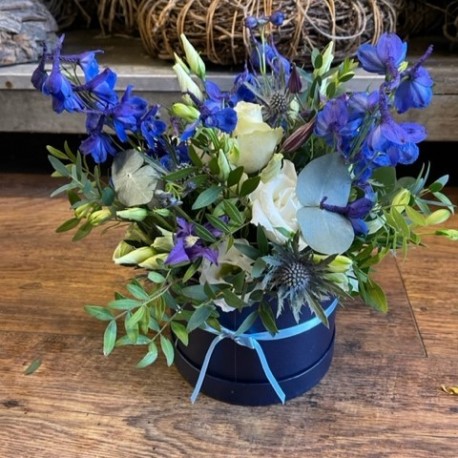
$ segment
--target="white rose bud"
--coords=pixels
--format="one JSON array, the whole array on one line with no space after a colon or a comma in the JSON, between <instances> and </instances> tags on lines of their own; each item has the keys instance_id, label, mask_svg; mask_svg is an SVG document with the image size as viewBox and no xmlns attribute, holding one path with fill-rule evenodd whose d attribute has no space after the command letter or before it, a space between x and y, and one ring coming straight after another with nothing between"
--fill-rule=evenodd
<instances>
[{"instance_id":1,"label":"white rose bud","mask_svg":"<svg viewBox=\"0 0 458 458\"><path fill-rule=\"evenodd\" d=\"M246 102L239 102L234 108L237 114L237 124L235 129L233 135L237 141L238 147L229 158L236 166L243 166L246 173L253 173L258 171L267 165L274 153L276 146L280 143L283 133L282 127L272 128L262 120L262 107L257 104Z\"/></svg>"}]
</instances>

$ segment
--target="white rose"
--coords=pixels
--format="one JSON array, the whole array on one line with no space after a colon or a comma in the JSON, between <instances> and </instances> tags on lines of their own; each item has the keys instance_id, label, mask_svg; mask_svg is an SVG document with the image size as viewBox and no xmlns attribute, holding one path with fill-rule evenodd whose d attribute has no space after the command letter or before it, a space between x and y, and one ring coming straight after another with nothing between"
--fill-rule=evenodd
<instances>
[{"instance_id":1,"label":"white rose","mask_svg":"<svg viewBox=\"0 0 458 458\"><path fill-rule=\"evenodd\" d=\"M301 206L296 195L297 174L293 163L288 160L284 160L283 165L279 173L265 183L261 181L255 191L252 192L249 197L252 203L252 216L251 223L255 225L262 225L265 230L267 237L273 242L280 244L284 244L288 239L279 231L275 228L283 228L292 233L296 233L299 229L296 216L297 211ZM299 244L301 249L306 246L304 241Z\"/></svg>"},{"instance_id":2,"label":"white rose","mask_svg":"<svg viewBox=\"0 0 458 458\"><path fill-rule=\"evenodd\" d=\"M239 268L246 272L248 277L250 278L253 261L246 256L233 245L228 251L227 248L227 240L219 245L218 250L218 265L216 265L204 258L200 267L200 276L199 280L200 284L210 284L227 283L222 277L229 267L229 269ZM228 312L234 310L234 308L228 305L224 299L218 299L214 301L215 305L219 306L223 311ZM236 239L236 243L242 243L248 245L247 241L243 239Z\"/></svg>"},{"instance_id":3,"label":"white rose","mask_svg":"<svg viewBox=\"0 0 458 458\"><path fill-rule=\"evenodd\" d=\"M257 104L241 101L234 108L237 113L237 124L233 134L237 142L238 148L231 154L230 159L236 166L243 166L246 173L253 173L258 171L264 167L270 160L276 147L281 140L283 133L282 127L272 128L262 120L262 107Z\"/></svg>"}]
</instances>

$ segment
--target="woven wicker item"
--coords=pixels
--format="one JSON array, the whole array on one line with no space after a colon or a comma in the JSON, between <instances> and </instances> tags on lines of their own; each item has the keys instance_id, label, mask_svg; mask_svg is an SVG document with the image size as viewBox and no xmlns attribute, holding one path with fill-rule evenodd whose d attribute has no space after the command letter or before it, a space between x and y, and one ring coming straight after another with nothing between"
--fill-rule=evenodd
<instances>
[{"instance_id":1,"label":"woven wicker item","mask_svg":"<svg viewBox=\"0 0 458 458\"><path fill-rule=\"evenodd\" d=\"M458 1L452 1L447 7L445 13L445 23L443 27L443 31L446 38L453 42L458 42Z\"/></svg>"},{"instance_id":2,"label":"woven wicker item","mask_svg":"<svg viewBox=\"0 0 458 458\"><path fill-rule=\"evenodd\" d=\"M133 35L138 34L137 15L138 8L141 0L97 0L98 4L97 15L100 27L103 33L123 33L129 35Z\"/></svg>"},{"instance_id":3,"label":"woven wicker item","mask_svg":"<svg viewBox=\"0 0 458 458\"><path fill-rule=\"evenodd\" d=\"M89 26L93 17L94 9L94 2L89 0L42 0L42 1L56 20L60 30L67 29L75 24L75 22L82 21L87 28Z\"/></svg>"},{"instance_id":4,"label":"woven wicker item","mask_svg":"<svg viewBox=\"0 0 458 458\"><path fill-rule=\"evenodd\" d=\"M179 37L182 32L208 62L225 65L245 63L248 34L243 25L245 16L268 14L279 9L284 12L287 19L276 35L276 42L280 52L297 62L307 65L309 61L310 50L315 47L322 48L331 41L335 41L335 51L336 61L353 54L361 43L376 41L383 31L395 31L397 16L403 0L229 0L143 0L140 5L138 19L140 34L145 49L151 56L169 60L173 58L173 53L180 49Z\"/></svg>"}]
</instances>

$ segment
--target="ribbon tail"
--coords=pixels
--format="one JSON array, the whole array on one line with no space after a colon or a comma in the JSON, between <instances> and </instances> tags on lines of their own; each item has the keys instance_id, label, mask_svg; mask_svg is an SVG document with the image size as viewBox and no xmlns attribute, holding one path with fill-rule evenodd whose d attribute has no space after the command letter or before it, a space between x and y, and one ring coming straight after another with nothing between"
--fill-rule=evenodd
<instances>
[{"instance_id":1,"label":"ribbon tail","mask_svg":"<svg viewBox=\"0 0 458 458\"><path fill-rule=\"evenodd\" d=\"M225 335L221 334L215 337L211 343L207 351L200 371L199 376L191 396L190 398L192 403L194 404L200 392L208 367L211 357L215 348L218 343L226 337Z\"/></svg>"},{"instance_id":2,"label":"ribbon tail","mask_svg":"<svg viewBox=\"0 0 458 458\"><path fill-rule=\"evenodd\" d=\"M254 350L257 352L260 362L265 374L267 379L271 385L281 402L285 405L286 396L284 392L277 381L270 368L264 353L261 346L257 341L253 339L252 342Z\"/></svg>"}]
</instances>

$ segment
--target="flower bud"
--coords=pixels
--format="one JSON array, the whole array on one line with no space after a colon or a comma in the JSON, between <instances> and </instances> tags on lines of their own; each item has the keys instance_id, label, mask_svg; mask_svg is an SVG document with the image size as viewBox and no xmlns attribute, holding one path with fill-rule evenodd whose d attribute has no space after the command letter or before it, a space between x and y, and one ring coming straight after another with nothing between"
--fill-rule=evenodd
<instances>
[{"instance_id":1,"label":"flower bud","mask_svg":"<svg viewBox=\"0 0 458 458\"><path fill-rule=\"evenodd\" d=\"M171 110L172 115L176 116L188 122L192 122L198 119L201 113L195 108L191 106L187 105L183 103L176 103L172 105Z\"/></svg>"},{"instance_id":2,"label":"flower bud","mask_svg":"<svg viewBox=\"0 0 458 458\"><path fill-rule=\"evenodd\" d=\"M185 34L181 34L180 37L182 44L186 57L186 59L192 72L200 78L204 80L206 71L204 63L199 54L196 50L188 40Z\"/></svg>"},{"instance_id":3,"label":"flower bud","mask_svg":"<svg viewBox=\"0 0 458 458\"><path fill-rule=\"evenodd\" d=\"M96 226L101 224L112 217L112 213L109 208L103 208L103 209L92 212L88 218L88 221L92 224L90 225Z\"/></svg>"},{"instance_id":4,"label":"flower bud","mask_svg":"<svg viewBox=\"0 0 458 458\"><path fill-rule=\"evenodd\" d=\"M172 233L167 231L163 231L163 236L156 237L154 240L153 244L151 246L155 249L159 251L165 252L169 252L173 249L174 245L173 241L173 237Z\"/></svg>"},{"instance_id":5,"label":"flower bud","mask_svg":"<svg viewBox=\"0 0 458 458\"><path fill-rule=\"evenodd\" d=\"M113 261L117 264L121 264L138 265L147 259L156 254L156 251L152 248L148 246L141 247L133 250L125 254L118 257L117 255L121 252L121 250L126 250L126 246L122 246L122 248L118 252L118 247L113 255Z\"/></svg>"},{"instance_id":6,"label":"flower bud","mask_svg":"<svg viewBox=\"0 0 458 458\"><path fill-rule=\"evenodd\" d=\"M163 265L168 256L168 253L160 253L162 254L157 254L148 258L142 262L138 264L140 268L141 267L150 270L155 270L159 269L164 266Z\"/></svg>"},{"instance_id":7,"label":"flower bud","mask_svg":"<svg viewBox=\"0 0 458 458\"><path fill-rule=\"evenodd\" d=\"M178 78L178 82L182 92L192 94L197 100L201 101L205 100L201 90L191 77L183 68L183 67L180 63L176 63L173 67L173 69Z\"/></svg>"},{"instance_id":8,"label":"flower bud","mask_svg":"<svg viewBox=\"0 0 458 458\"><path fill-rule=\"evenodd\" d=\"M88 215L92 213L93 208L93 204L89 202L78 206L74 211L75 216L79 219L87 217Z\"/></svg>"},{"instance_id":9,"label":"flower bud","mask_svg":"<svg viewBox=\"0 0 458 458\"><path fill-rule=\"evenodd\" d=\"M116 215L120 218L128 220L138 221L140 222L144 220L148 214L148 212L146 209L138 207L133 207L135 208L130 208L125 210L119 211L116 212Z\"/></svg>"},{"instance_id":10,"label":"flower bud","mask_svg":"<svg viewBox=\"0 0 458 458\"><path fill-rule=\"evenodd\" d=\"M290 153L295 151L305 143L312 133L314 128L315 120L313 119L307 123L302 125L298 128L290 135L285 140L282 145L282 150L286 153Z\"/></svg>"},{"instance_id":11,"label":"flower bud","mask_svg":"<svg viewBox=\"0 0 458 458\"><path fill-rule=\"evenodd\" d=\"M219 150L218 155L217 161L220 172L219 173L219 177L223 180L227 180L228 177L230 172L231 172L231 168L227 158L223 151Z\"/></svg>"}]
</instances>

